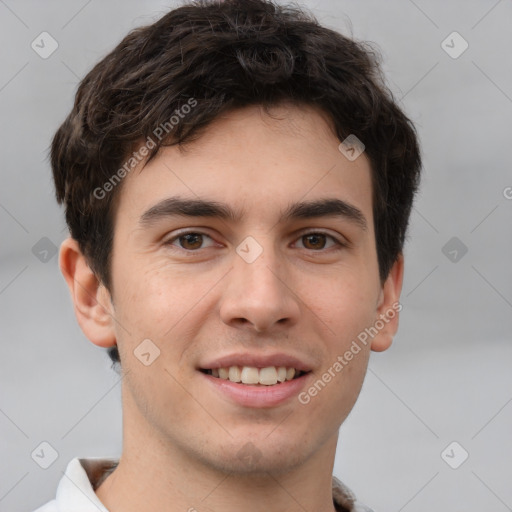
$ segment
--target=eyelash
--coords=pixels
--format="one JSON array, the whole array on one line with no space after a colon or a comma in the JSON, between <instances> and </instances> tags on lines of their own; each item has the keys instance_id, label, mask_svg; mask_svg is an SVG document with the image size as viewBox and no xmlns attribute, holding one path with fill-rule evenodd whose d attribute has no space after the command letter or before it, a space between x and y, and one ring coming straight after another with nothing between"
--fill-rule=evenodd
<instances>
[{"instance_id":1,"label":"eyelash","mask_svg":"<svg viewBox=\"0 0 512 512\"><path fill-rule=\"evenodd\" d=\"M310 251L317 253L324 252L330 249L335 250L340 250L348 247L348 243L343 242L339 240L332 235L326 232L322 231L310 231L300 235L297 240L310 235L322 235L330 239L334 242L337 247L333 248L324 248L316 250L311 248ZM210 235L201 231L195 230L187 230L179 233L168 240L165 243L166 246L171 246L175 247L180 250L184 251L188 253L194 253L198 252L202 249L207 249L205 248L201 248L193 250L186 249L182 247L173 246L173 242L185 236L190 234L199 235L213 239ZM307 251L309 249L303 248Z\"/></svg>"}]
</instances>

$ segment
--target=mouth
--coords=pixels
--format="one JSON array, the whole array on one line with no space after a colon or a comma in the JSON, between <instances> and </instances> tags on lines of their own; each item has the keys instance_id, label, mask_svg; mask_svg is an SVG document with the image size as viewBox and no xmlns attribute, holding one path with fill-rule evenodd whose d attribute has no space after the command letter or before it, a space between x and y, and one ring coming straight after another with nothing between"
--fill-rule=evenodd
<instances>
[{"instance_id":1,"label":"mouth","mask_svg":"<svg viewBox=\"0 0 512 512\"><path fill-rule=\"evenodd\" d=\"M200 368L199 371L215 378L249 386L268 386L279 386L286 382L296 380L311 371L302 371L292 367L278 366L280 367L271 366L262 368L247 366L231 366L228 367L204 369Z\"/></svg>"}]
</instances>

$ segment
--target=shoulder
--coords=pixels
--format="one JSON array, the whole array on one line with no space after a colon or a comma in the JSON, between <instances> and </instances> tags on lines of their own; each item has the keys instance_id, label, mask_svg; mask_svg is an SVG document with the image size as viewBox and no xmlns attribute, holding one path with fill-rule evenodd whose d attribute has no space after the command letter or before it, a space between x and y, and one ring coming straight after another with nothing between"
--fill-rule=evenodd
<instances>
[{"instance_id":1,"label":"shoulder","mask_svg":"<svg viewBox=\"0 0 512 512\"><path fill-rule=\"evenodd\" d=\"M333 475L332 480L333 501L338 512L374 512L373 510L357 500L355 495L352 490L341 481Z\"/></svg>"},{"instance_id":2,"label":"shoulder","mask_svg":"<svg viewBox=\"0 0 512 512\"><path fill-rule=\"evenodd\" d=\"M117 465L118 460L116 459L94 457L90 458L81 458L75 457L68 463L64 474L59 482L54 500L50 501L32 512L68 512L72 510L79 510L82 512L108 512L95 493L95 486L100 482L106 471L110 470Z\"/></svg>"}]
</instances>

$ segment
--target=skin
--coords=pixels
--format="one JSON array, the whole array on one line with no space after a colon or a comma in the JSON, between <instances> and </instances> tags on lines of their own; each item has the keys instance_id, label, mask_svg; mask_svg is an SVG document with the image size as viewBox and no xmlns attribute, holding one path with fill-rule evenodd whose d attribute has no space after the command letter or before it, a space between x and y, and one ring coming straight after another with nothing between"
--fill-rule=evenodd
<instances>
[{"instance_id":1,"label":"skin","mask_svg":"<svg viewBox=\"0 0 512 512\"><path fill-rule=\"evenodd\" d=\"M60 265L70 289L78 321L87 338L100 347L118 346L122 362L123 448L119 466L95 492L111 512L206 510L232 512L315 510L333 512L331 481L339 428L357 400L366 371L370 352L388 349L398 326L398 312L358 354L305 406L295 397L276 407L250 408L231 403L208 385L196 368L207 359L232 352L285 352L297 356L313 367L308 386L318 379L350 346L360 332L372 325L399 300L403 274L403 256L399 256L384 284L379 279L374 230L370 165L364 153L351 163L341 152L327 117L316 108L282 105L273 109L271 118L257 105L229 112L211 124L198 139L181 150L176 146L163 149L146 167L140 166L124 178L116 214L112 266L112 295L94 276L74 240L68 238L61 246ZM139 217L156 203L171 196L219 201L244 214L240 220L177 216L164 218L142 227ZM339 198L360 209L367 221L366 231L350 219L335 216L279 221L280 213L292 203L326 198ZM132 353L148 337L162 351L150 366L143 365ZM248 236L252 236L264 250L253 263L247 263L234 250ZM197 239L171 239L186 227L209 236ZM249 442L257 455L250 464L236 455ZM326 232L327 237L305 238L304 232ZM346 247L336 245L335 240L349 242Z\"/></svg>"}]
</instances>

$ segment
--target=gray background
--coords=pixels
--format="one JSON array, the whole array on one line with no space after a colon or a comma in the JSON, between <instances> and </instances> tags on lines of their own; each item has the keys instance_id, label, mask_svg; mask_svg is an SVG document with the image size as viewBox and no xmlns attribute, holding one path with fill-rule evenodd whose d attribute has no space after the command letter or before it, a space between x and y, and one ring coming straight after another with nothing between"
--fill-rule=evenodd
<instances>
[{"instance_id":1,"label":"gray background","mask_svg":"<svg viewBox=\"0 0 512 512\"><path fill-rule=\"evenodd\" d=\"M424 157L424 177L409 231L400 330L390 351L373 355L361 397L341 432L334 472L365 502L379 511L481 510L512 511L512 348L510 343L512 296L510 261L512 198L511 148L512 92L512 4L511 0L447 1L406 0L380 1L305 1L323 24L358 38L375 42L383 52L385 72L394 93L419 129ZM131 28L151 22L176 3L153 1L28 1L0 0L0 39L2 62L0 72L1 150L0 213L1 232L0 311L1 318L0 431L1 446L0 511L27 512L54 497L57 483L70 459L75 456L118 456L121 448L121 414L119 377L111 368L106 353L89 342L77 327L66 285L57 268L57 255L40 253L60 244L66 235L63 215L54 200L47 152L51 137L70 109L78 80ZM54 54L43 60L30 46L42 31L48 31L60 44ZM60 455L46 471L33 462L31 452L46 440ZM455 30L469 43L469 48L454 60L440 44ZM463 448L470 456L457 470L448 466L459 461ZM460 444L443 459L441 453L453 440ZM453 236L457 245L442 249ZM457 51L461 41L448 41Z\"/></svg>"}]
</instances>

